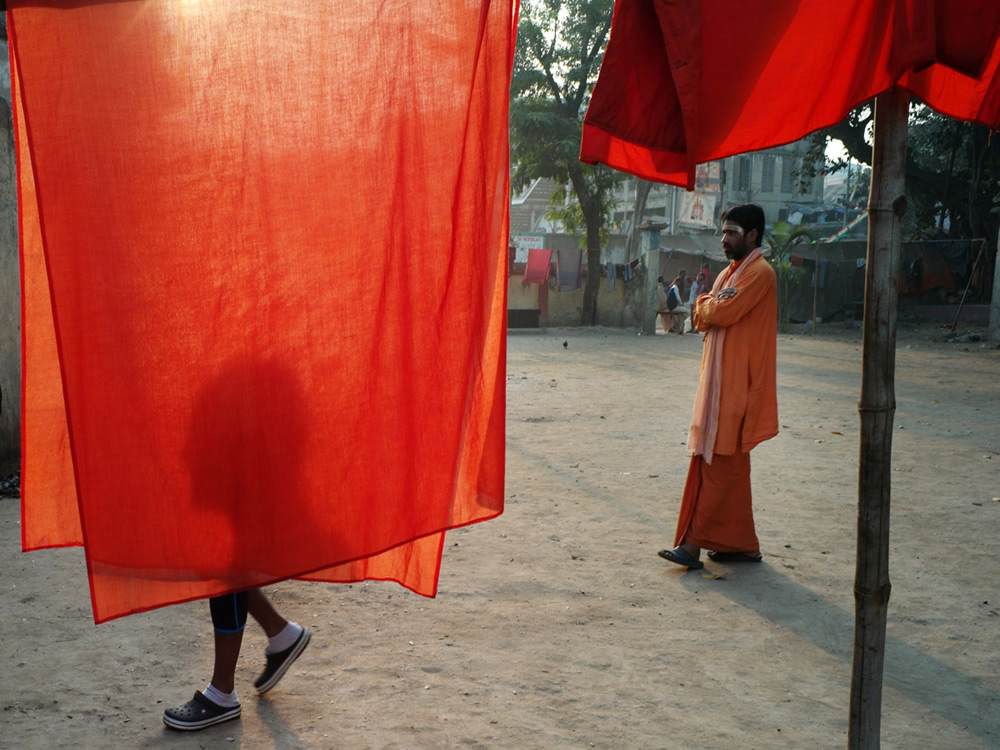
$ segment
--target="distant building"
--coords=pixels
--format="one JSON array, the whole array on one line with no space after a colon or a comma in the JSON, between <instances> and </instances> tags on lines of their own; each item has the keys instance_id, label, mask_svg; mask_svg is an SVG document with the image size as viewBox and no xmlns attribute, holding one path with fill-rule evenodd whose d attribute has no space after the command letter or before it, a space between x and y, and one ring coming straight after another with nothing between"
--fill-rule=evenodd
<instances>
[{"instance_id":1,"label":"distant building","mask_svg":"<svg viewBox=\"0 0 1000 750\"><path fill-rule=\"evenodd\" d=\"M769 226L781 220L794 221L805 213L824 213L824 182L822 174L822 160L815 165L816 177L808 178L802 171L802 162L808 146L803 140L783 147L735 156L700 166L695 191L658 184L652 186L640 224L647 220L663 222L669 226L667 233L718 233L718 217L723 209L732 205L751 202L760 205L764 210ZM633 177L625 181L618 187L611 231L628 232L632 224L637 182Z\"/></svg>"},{"instance_id":2,"label":"distant building","mask_svg":"<svg viewBox=\"0 0 1000 750\"><path fill-rule=\"evenodd\" d=\"M523 190L512 196L510 206L510 234L545 232L559 232L561 228L553 225L544 215L551 209L550 201L552 193L557 186L554 180L544 178L536 178Z\"/></svg>"}]
</instances>

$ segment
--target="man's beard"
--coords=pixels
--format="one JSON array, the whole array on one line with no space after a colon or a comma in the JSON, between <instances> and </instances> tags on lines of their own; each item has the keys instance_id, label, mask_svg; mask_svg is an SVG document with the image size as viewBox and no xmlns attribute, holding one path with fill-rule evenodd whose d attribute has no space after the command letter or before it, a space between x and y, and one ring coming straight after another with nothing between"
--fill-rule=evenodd
<instances>
[{"instance_id":1,"label":"man's beard","mask_svg":"<svg viewBox=\"0 0 1000 750\"><path fill-rule=\"evenodd\" d=\"M738 246L731 245L723 243L723 247L725 256L731 260L739 261L743 259L748 253L746 242L743 242Z\"/></svg>"}]
</instances>

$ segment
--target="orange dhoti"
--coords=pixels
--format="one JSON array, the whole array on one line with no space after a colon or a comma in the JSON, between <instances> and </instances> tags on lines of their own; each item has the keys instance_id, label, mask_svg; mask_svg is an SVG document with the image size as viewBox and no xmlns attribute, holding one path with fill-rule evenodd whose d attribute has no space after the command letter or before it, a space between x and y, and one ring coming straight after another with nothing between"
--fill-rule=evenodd
<instances>
[{"instance_id":1,"label":"orange dhoti","mask_svg":"<svg viewBox=\"0 0 1000 750\"><path fill-rule=\"evenodd\" d=\"M684 542L720 552L744 552L752 554L759 552L759 545L754 526L750 477L750 454L737 451L732 455L715 455L711 464L705 462L701 455L692 456L680 510L675 542L675 546Z\"/></svg>"}]
</instances>

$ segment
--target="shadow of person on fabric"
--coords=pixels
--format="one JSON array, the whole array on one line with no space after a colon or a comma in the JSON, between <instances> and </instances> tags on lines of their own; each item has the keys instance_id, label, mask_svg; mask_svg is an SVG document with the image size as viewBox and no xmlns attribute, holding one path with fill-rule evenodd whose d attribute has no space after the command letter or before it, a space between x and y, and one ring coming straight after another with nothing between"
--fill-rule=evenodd
<instances>
[{"instance_id":1,"label":"shadow of person on fabric","mask_svg":"<svg viewBox=\"0 0 1000 750\"><path fill-rule=\"evenodd\" d=\"M204 579L213 581L217 594L257 588L321 568L332 550L339 548L330 524L320 524L318 500L306 489L302 474L310 431L306 396L296 374L280 360L248 359L229 362L195 397L185 455L190 470L191 501L201 508L204 523L191 530L202 550ZM284 739L284 746L297 747L302 745L275 709L258 712L271 733ZM242 639L221 646L216 633L216 672L219 668L220 648L225 648L234 671Z\"/></svg>"},{"instance_id":2,"label":"shadow of person on fabric","mask_svg":"<svg viewBox=\"0 0 1000 750\"><path fill-rule=\"evenodd\" d=\"M309 442L308 404L298 377L287 365L275 360L251 359L230 362L196 395L185 456L190 468L192 502L201 507L204 524L190 531L203 548L204 576L220 580L220 593L261 586L309 572L330 564L329 553L338 547L329 523L318 523L323 499L314 497L304 487L302 475L304 453Z\"/></svg>"},{"instance_id":3,"label":"shadow of person on fabric","mask_svg":"<svg viewBox=\"0 0 1000 750\"><path fill-rule=\"evenodd\" d=\"M712 585L712 590L760 616L794 633L848 664L852 663L854 614L822 598L815 592L789 579L766 563L742 567L738 580L709 581L698 575L683 575L680 579L683 586L694 594ZM886 635L884 686L898 691L908 699L924 705L942 717L988 742L994 742L1000 734L1000 715L988 707L1000 705L1000 696L976 680L895 637ZM849 684L844 684L844 704L847 705Z\"/></svg>"}]
</instances>

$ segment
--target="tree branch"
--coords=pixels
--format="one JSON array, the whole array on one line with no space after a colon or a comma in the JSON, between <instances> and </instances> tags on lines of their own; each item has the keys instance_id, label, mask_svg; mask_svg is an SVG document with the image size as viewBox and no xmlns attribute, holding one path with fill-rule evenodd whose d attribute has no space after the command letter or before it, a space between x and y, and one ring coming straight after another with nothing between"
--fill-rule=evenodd
<instances>
[{"instance_id":1,"label":"tree branch","mask_svg":"<svg viewBox=\"0 0 1000 750\"><path fill-rule=\"evenodd\" d=\"M585 70L592 70L595 61L606 41L609 33L612 19L611 14L606 14L593 43L589 51L584 48L580 60L581 67ZM573 103L578 112L588 91L588 82L585 78L579 82L572 98Z\"/></svg>"},{"instance_id":2,"label":"tree branch","mask_svg":"<svg viewBox=\"0 0 1000 750\"><path fill-rule=\"evenodd\" d=\"M865 141L864 133L871 116L858 123L852 123L849 118L827 129L826 133L832 138L841 142L851 158L870 166L872 161L872 146Z\"/></svg>"},{"instance_id":3,"label":"tree branch","mask_svg":"<svg viewBox=\"0 0 1000 750\"><path fill-rule=\"evenodd\" d=\"M549 88L558 106L562 109L563 105L562 91L555 80L552 71L550 62L552 58L534 45L531 49L537 62L542 69Z\"/></svg>"}]
</instances>

